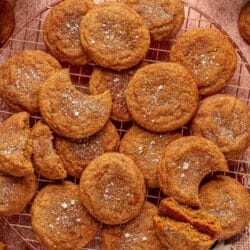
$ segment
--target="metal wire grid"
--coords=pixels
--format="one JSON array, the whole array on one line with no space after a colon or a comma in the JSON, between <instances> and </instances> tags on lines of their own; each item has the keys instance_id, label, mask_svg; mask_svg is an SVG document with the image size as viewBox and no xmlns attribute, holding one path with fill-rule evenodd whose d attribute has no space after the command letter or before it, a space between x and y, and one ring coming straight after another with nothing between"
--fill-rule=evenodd
<instances>
[{"instance_id":1,"label":"metal wire grid","mask_svg":"<svg viewBox=\"0 0 250 250\"><path fill-rule=\"evenodd\" d=\"M0 51L0 62L3 62L18 51L30 49L38 49L47 51L43 41L42 29L45 18L51 7L58 0L47 0L47 7L41 12L26 22L22 28L10 38L9 42ZM4 236L7 243L13 241L13 233L17 239L21 240L20 244L14 243L13 249L32 249L37 250L45 249L36 238L30 224L30 209L32 203L21 213L14 216L0 218L0 224L6 227L8 233L13 232L10 236ZM236 44L232 41L237 52L238 62L237 69L230 83L224 88L222 92L232 94L245 101L250 105L250 67ZM223 29L198 10L186 4L185 5L185 21L181 33L191 28L204 27L215 28L226 34ZM250 151L239 158L230 160L229 165L230 169L229 174L237 179L250 191ZM89 65L82 67L71 66L66 64L62 66L69 68L72 80L75 86L81 91L87 93L88 91L88 81L94 66L91 62ZM163 42L153 42L151 45L145 61L154 62L168 60L169 50L175 39L171 39ZM245 250L250 249L250 238L248 226L243 233L230 240L232 249L240 249ZM160 202L162 195L159 190L151 190L147 189L146 199L156 204ZM0 121L13 114L13 110L5 104L3 100L0 100ZM100 248L101 239L98 233L95 239L84 249L92 250ZM131 125L131 123L124 123L114 122L121 137ZM38 190L52 181L38 177ZM40 119L39 113L32 116L32 125ZM182 133L187 135L188 129L184 126ZM78 183L78 179L70 178L73 182Z\"/></svg>"}]
</instances>

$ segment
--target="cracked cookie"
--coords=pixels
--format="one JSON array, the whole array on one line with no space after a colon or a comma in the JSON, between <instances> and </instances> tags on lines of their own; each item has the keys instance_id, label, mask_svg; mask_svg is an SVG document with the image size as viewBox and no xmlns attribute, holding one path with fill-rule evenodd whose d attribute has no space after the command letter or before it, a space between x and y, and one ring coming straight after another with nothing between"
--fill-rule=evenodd
<instances>
[{"instance_id":1,"label":"cracked cookie","mask_svg":"<svg viewBox=\"0 0 250 250\"><path fill-rule=\"evenodd\" d=\"M243 39L248 43L250 43L250 2L247 2L242 9L240 13L238 22L239 28L240 33Z\"/></svg>"}]
</instances>

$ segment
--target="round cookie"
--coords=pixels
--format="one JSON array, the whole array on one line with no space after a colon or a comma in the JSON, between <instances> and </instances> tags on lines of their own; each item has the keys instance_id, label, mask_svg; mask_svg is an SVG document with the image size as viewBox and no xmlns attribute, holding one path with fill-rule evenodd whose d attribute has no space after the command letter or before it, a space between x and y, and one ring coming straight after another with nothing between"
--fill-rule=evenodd
<instances>
[{"instance_id":1,"label":"round cookie","mask_svg":"<svg viewBox=\"0 0 250 250\"><path fill-rule=\"evenodd\" d=\"M39 112L38 99L41 86L48 77L53 73L62 68L55 58L48 54L38 50L26 50L17 53L6 61L0 68L0 94L7 102L19 107L23 110L25 110L31 113Z\"/></svg>"},{"instance_id":2,"label":"round cookie","mask_svg":"<svg viewBox=\"0 0 250 250\"><path fill-rule=\"evenodd\" d=\"M33 127L31 133L33 144L33 161L36 172L45 178L56 180L63 179L67 177L67 173L65 169L62 161L55 151L53 144L53 138L54 140L53 134L49 127L43 122L39 121Z\"/></svg>"},{"instance_id":3,"label":"round cookie","mask_svg":"<svg viewBox=\"0 0 250 250\"><path fill-rule=\"evenodd\" d=\"M145 185L143 176L140 170L130 158L120 153L105 153L92 161L83 172L80 180L81 200L89 213L102 223L114 225L128 222L140 213L144 203L145 191Z\"/></svg>"},{"instance_id":4,"label":"round cookie","mask_svg":"<svg viewBox=\"0 0 250 250\"><path fill-rule=\"evenodd\" d=\"M200 95L211 95L216 93L222 89L231 79L236 69L237 63L237 59L236 52L233 46L226 36L219 32L213 29L204 28L200 28L187 31L180 36L173 45L170 52L170 61L182 64L185 67L192 73L198 85Z\"/></svg>"},{"instance_id":5,"label":"round cookie","mask_svg":"<svg viewBox=\"0 0 250 250\"><path fill-rule=\"evenodd\" d=\"M0 3L0 28L1 26L0 33L0 47L2 47L5 42L6 42L13 32L15 25L15 15L14 10L11 6L9 2L6 0L1 0Z\"/></svg>"},{"instance_id":6,"label":"round cookie","mask_svg":"<svg viewBox=\"0 0 250 250\"><path fill-rule=\"evenodd\" d=\"M130 249L137 250L141 249L146 250L161 250L165 249L160 242L155 232L153 225L153 216L156 216L158 213L158 208L151 203L146 201L139 216L138 216L127 224L122 227L118 226L110 228L104 228L102 231L102 250L112 250L117 249L115 250Z\"/></svg>"},{"instance_id":7,"label":"round cookie","mask_svg":"<svg viewBox=\"0 0 250 250\"><path fill-rule=\"evenodd\" d=\"M130 81L126 91L126 101L130 113L136 122L146 129L157 132L165 132L172 131L185 125L195 114L198 106L199 98L197 86L191 74L181 65L174 63L155 63L146 66L136 72Z\"/></svg>"},{"instance_id":8,"label":"round cookie","mask_svg":"<svg viewBox=\"0 0 250 250\"><path fill-rule=\"evenodd\" d=\"M217 237L220 239L226 239L231 237L235 235L241 231L249 223L250 217L250 197L248 192L239 182L232 178L227 176L214 176L213 179L202 185L199 192L199 196L201 204L201 208L203 212L218 219L221 225L222 229L221 233Z\"/></svg>"},{"instance_id":9,"label":"round cookie","mask_svg":"<svg viewBox=\"0 0 250 250\"><path fill-rule=\"evenodd\" d=\"M101 130L108 121L110 115L112 102L110 93L107 91L99 95L86 95L79 91L72 85L68 69L64 69L53 74L48 78L42 86L39 97L39 104L41 113L44 120L49 125L51 129L60 135L70 138L77 139L81 139L92 135Z\"/></svg>"},{"instance_id":10,"label":"round cookie","mask_svg":"<svg viewBox=\"0 0 250 250\"><path fill-rule=\"evenodd\" d=\"M93 159L101 155L106 152L110 151L114 151L117 149L120 138L118 133L114 125L109 121L102 130L98 132L94 135L80 140L72 140L60 137L56 137L55 143L55 147L57 152L61 159L69 175L79 178L86 167Z\"/></svg>"},{"instance_id":11,"label":"round cookie","mask_svg":"<svg viewBox=\"0 0 250 250\"><path fill-rule=\"evenodd\" d=\"M240 33L244 40L248 43L250 43L250 2L247 2L242 9L240 13L238 22L239 28Z\"/></svg>"},{"instance_id":12,"label":"round cookie","mask_svg":"<svg viewBox=\"0 0 250 250\"><path fill-rule=\"evenodd\" d=\"M36 193L37 189L37 179L35 174L28 175L24 177L16 177L0 172L0 216L9 216L17 214L23 211L28 204Z\"/></svg>"},{"instance_id":13,"label":"round cookie","mask_svg":"<svg viewBox=\"0 0 250 250\"><path fill-rule=\"evenodd\" d=\"M82 18L94 5L93 0L64 0L53 7L46 18L43 28L44 30L44 39L45 43L50 51L58 60L72 64L79 65L83 65L89 63L89 58L81 45L80 40L80 23Z\"/></svg>"},{"instance_id":14,"label":"round cookie","mask_svg":"<svg viewBox=\"0 0 250 250\"><path fill-rule=\"evenodd\" d=\"M161 189L166 196L172 196L178 203L200 208L200 203L198 195L199 186L204 177L213 172L218 171L227 171L228 169L227 163L220 149L213 143L201 137L193 136L186 136L169 143L166 148L159 165L157 169L159 184Z\"/></svg>"},{"instance_id":15,"label":"round cookie","mask_svg":"<svg viewBox=\"0 0 250 250\"><path fill-rule=\"evenodd\" d=\"M81 42L91 58L97 64L105 68L109 68L115 70L120 70L129 68L137 64L146 56L150 43L150 37L149 32L138 13L127 5L120 3L105 3L99 5L88 12L82 19L80 27L80 34Z\"/></svg>"},{"instance_id":16,"label":"round cookie","mask_svg":"<svg viewBox=\"0 0 250 250\"><path fill-rule=\"evenodd\" d=\"M184 21L184 6L181 0L120 0L123 2L134 8L138 12L149 29L150 33L152 39L157 41L173 37L178 33L182 26Z\"/></svg>"},{"instance_id":17,"label":"round cookie","mask_svg":"<svg viewBox=\"0 0 250 250\"><path fill-rule=\"evenodd\" d=\"M167 144L176 139L181 137L181 133L172 133L158 134L150 132L139 127L134 124L126 133L122 139L119 148L119 152L124 154L132 158L138 166L142 172L146 181L146 185L150 188L157 188L159 187L156 169L159 164L162 155L165 151Z\"/></svg>"},{"instance_id":18,"label":"round cookie","mask_svg":"<svg viewBox=\"0 0 250 250\"><path fill-rule=\"evenodd\" d=\"M43 188L38 194L33 203L31 211L31 221L33 229L40 240L48 249L52 249L59 250L59 249L70 250L74 249L79 250L84 248L94 237L98 229L98 224L87 212L81 204L79 186L70 182L66 182L62 185L49 185Z\"/></svg>"},{"instance_id":19,"label":"round cookie","mask_svg":"<svg viewBox=\"0 0 250 250\"><path fill-rule=\"evenodd\" d=\"M197 113L192 122L191 129L191 133L198 136L201 136L211 141L217 145L228 159L232 158L237 157L246 150L249 144L250 140L250 112L249 108L247 104L233 96L222 94L219 94L206 98L201 102Z\"/></svg>"}]
</instances>

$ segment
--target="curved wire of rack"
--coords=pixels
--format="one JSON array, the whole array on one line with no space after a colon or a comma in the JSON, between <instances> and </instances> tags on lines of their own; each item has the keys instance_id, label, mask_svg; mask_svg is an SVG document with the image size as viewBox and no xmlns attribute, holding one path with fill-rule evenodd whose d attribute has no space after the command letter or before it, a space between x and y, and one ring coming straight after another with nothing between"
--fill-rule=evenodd
<instances>
[{"instance_id":1,"label":"curved wire of rack","mask_svg":"<svg viewBox=\"0 0 250 250\"><path fill-rule=\"evenodd\" d=\"M221 92L231 94L245 101L250 105L250 67L241 51L236 44L218 24L212 20L204 13L184 2L185 4L185 22L179 34L191 28L205 27L217 29L222 32L230 39L236 50L238 59L237 69L231 81ZM0 63L2 63L8 58L17 52L22 50L31 49L47 51L43 39L43 22L51 7L59 1L57 0L47 0L45 8L25 23L21 29L14 34L0 51ZM0 217L0 239L4 240L8 245L10 249L20 250L24 249L41 250L45 249L37 239L32 229L30 222L30 208L32 204L31 202L26 209L21 213L17 215L9 217ZM237 179L250 191L250 150L239 158L229 160L229 174ZM70 71L71 77L74 84L80 91L88 92L88 81L95 64L91 63L83 67L64 64L63 67L68 67ZM175 39L171 39L161 42L152 42L148 53L145 60L151 62L164 61L168 60L169 50ZM227 242L232 249L246 250L250 248L250 235L249 226L240 234ZM152 190L148 189L146 196L148 200L158 205L161 199L162 195L159 190ZM13 111L4 101L0 99L0 121L11 115ZM98 233L94 240L89 243L85 249L89 250L100 249L101 238ZM124 123L114 122L121 137L131 125L131 123ZM38 177L38 190L52 181ZM38 121L40 117L39 113L31 116L32 124ZM188 131L187 127L182 127L182 133L186 135ZM74 178L68 178L76 183L79 181Z\"/></svg>"}]
</instances>

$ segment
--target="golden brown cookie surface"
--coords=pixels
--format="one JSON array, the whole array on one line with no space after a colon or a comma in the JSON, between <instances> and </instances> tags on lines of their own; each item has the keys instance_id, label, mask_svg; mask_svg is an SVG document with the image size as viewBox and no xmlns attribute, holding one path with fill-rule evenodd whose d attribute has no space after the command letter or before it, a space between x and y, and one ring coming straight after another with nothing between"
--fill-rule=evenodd
<instances>
[{"instance_id":1,"label":"golden brown cookie surface","mask_svg":"<svg viewBox=\"0 0 250 250\"><path fill-rule=\"evenodd\" d=\"M173 198L177 201L182 204L199 207L200 205L198 194L199 185L204 177L214 171L227 171L228 169L227 163L220 149L213 143L201 137L193 136L186 136L178 139L168 144L162 157L161 162L157 169L159 184L161 189L165 195L174 197Z\"/></svg>"},{"instance_id":2,"label":"golden brown cookie surface","mask_svg":"<svg viewBox=\"0 0 250 250\"><path fill-rule=\"evenodd\" d=\"M81 177L80 183L81 195L81 199L88 212L98 220L106 224L118 224L125 223L132 219L139 214L144 203L145 189L145 185L143 176L140 170L130 158L122 154L116 153L105 153L91 162L84 171Z\"/></svg>"},{"instance_id":3,"label":"golden brown cookie surface","mask_svg":"<svg viewBox=\"0 0 250 250\"><path fill-rule=\"evenodd\" d=\"M247 2L242 9L240 14L238 22L239 28L240 33L244 40L248 43L250 43L250 2Z\"/></svg>"},{"instance_id":4,"label":"golden brown cookie surface","mask_svg":"<svg viewBox=\"0 0 250 250\"><path fill-rule=\"evenodd\" d=\"M135 9L140 15L150 31L151 37L154 40L161 40L175 36L181 28L183 24L184 20L184 7L183 3L179 0L119 0L129 5Z\"/></svg>"},{"instance_id":5,"label":"golden brown cookie surface","mask_svg":"<svg viewBox=\"0 0 250 250\"><path fill-rule=\"evenodd\" d=\"M203 137L213 142L218 146L228 159L233 158L238 156L246 150L250 141L250 112L249 108L247 104L233 96L221 94L216 95L212 96L205 99L201 102L196 115L192 122L191 129L192 134Z\"/></svg>"},{"instance_id":6,"label":"golden brown cookie surface","mask_svg":"<svg viewBox=\"0 0 250 250\"><path fill-rule=\"evenodd\" d=\"M111 110L112 100L109 91L107 91L102 94L93 96L84 94L79 91L72 85L68 70L64 69L53 74L46 80L41 89L39 97L39 104L42 116L48 125L58 134L69 138L80 139L92 135L101 130L108 121Z\"/></svg>"},{"instance_id":7,"label":"golden brown cookie surface","mask_svg":"<svg viewBox=\"0 0 250 250\"><path fill-rule=\"evenodd\" d=\"M30 132L29 121L29 114L26 112L21 112L12 115L0 124L0 170L11 175L16 176L23 176L28 175L33 173L34 171L31 160L32 148L32 141Z\"/></svg>"},{"instance_id":8,"label":"golden brown cookie surface","mask_svg":"<svg viewBox=\"0 0 250 250\"><path fill-rule=\"evenodd\" d=\"M176 41L172 47L170 53L170 61L179 63L186 67L193 75L198 85L200 95L209 95L217 93L220 90L230 81L236 69L237 63L237 59L235 49L229 40L221 33L215 30L202 28L190 30L182 34Z\"/></svg>"},{"instance_id":9,"label":"golden brown cookie surface","mask_svg":"<svg viewBox=\"0 0 250 250\"><path fill-rule=\"evenodd\" d=\"M156 169L160 162L161 156L165 151L165 149L168 143L182 136L180 133L170 133L158 134L150 132L139 127L134 124L126 133L122 139L120 144L119 151L120 152L132 158L138 166L142 172L144 176L147 186L151 188L157 188L159 187Z\"/></svg>"},{"instance_id":10,"label":"golden brown cookie surface","mask_svg":"<svg viewBox=\"0 0 250 250\"><path fill-rule=\"evenodd\" d=\"M35 194L37 190L37 179L34 173L23 177L17 177L11 176L2 172L0 172L0 216L9 216L22 212L22 211L28 204L31 200Z\"/></svg>"},{"instance_id":11,"label":"golden brown cookie surface","mask_svg":"<svg viewBox=\"0 0 250 250\"><path fill-rule=\"evenodd\" d=\"M105 250L114 250L114 249L118 250L129 249L138 250L142 249L147 250L161 250L165 249L161 243L156 235L155 231L153 227L153 216L156 216L158 212L158 208L151 203L146 201L139 216L134 219L127 224L123 226L118 226L110 228L104 228L102 232L102 249Z\"/></svg>"},{"instance_id":12,"label":"golden brown cookie surface","mask_svg":"<svg viewBox=\"0 0 250 250\"><path fill-rule=\"evenodd\" d=\"M34 167L37 173L46 178L51 179L62 179L66 178L67 174L62 161L56 152L53 146L53 134L49 127L43 122L39 121L40 122L36 123L32 129L31 133L33 144L33 157Z\"/></svg>"},{"instance_id":13,"label":"golden brown cookie surface","mask_svg":"<svg viewBox=\"0 0 250 250\"><path fill-rule=\"evenodd\" d=\"M201 209L207 214L216 218L221 222L222 232L218 234L218 239L225 239L235 235L241 231L249 223L250 217L250 197L248 192L239 182L232 178L227 176L214 176L213 179L202 185L199 192L199 196L201 204Z\"/></svg>"},{"instance_id":14,"label":"golden brown cookie surface","mask_svg":"<svg viewBox=\"0 0 250 250\"><path fill-rule=\"evenodd\" d=\"M60 137L56 137L55 143L55 147L58 154L61 158L67 171L69 175L80 178L83 171L90 162L95 158L101 155L106 152L110 151L114 151L117 149L119 141L119 135L114 125L110 122L108 122L101 131L97 132L95 135L85 138L81 140L72 140Z\"/></svg>"},{"instance_id":15,"label":"golden brown cookie surface","mask_svg":"<svg viewBox=\"0 0 250 250\"><path fill-rule=\"evenodd\" d=\"M156 63L145 66L137 71L130 81L126 91L126 100L129 111L136 122L146 129L157 132L163 132L172 131L184 125L192 118L196 111L199 101L198 90L195 81L186 69L181 65L174 63Z\"/></svg>"},{"instance_id":16,"label":"golden brown cookie surface","mask_svg":"<svg viewBox=\"0 0 250 250\"><path fill-rule=\"evenodd\" d=\"M6 101L11 103L16 106L31 113L37 112L39 111L38 102L39 91L41 86L51 73L61 69L61 65L57 61L57 60L50 55L44 52L37 50L25 50L17 53L6 61L0 68L0 94Z\"/></svg>"},{"instance_id":17,"label":"golden brown cookie surface","mask_svg":"<svg viewBox=\"0 0 250 250\"><path fill-rule=\"evenodd\" d=\"M0 242L0 250L6 250L7 248L7 246L2 242Z\"/></svg>"},{"instance_id":18,"label":"golden brown cookie surface","mask_svg":"<svg viewBox=\"0 0 250 250\"><path fill-rule=\"evenodd\" d=\"M89 241L93 239L98 229L98 224L87 212L80 202L79 190L79 186L70 182L66 182L62 185L48 185L39 192L34 201L32 207L31 214L32 226L36 234L44 245L49 249L59 250L63 249L68 250L74 249L79 250L84 248Z\"/></svg>"},{"instance_id":19,"label":"golden brown cookie surface","mask_svg":"<svg viewBox=\"0 0 250 250\"><path fill-rule=\"evenodd\" d=\"M82 18L94 5L93 0L65 0L54 6L51 10L46 18L43 29L44 29L44 40L48 48L53 55L59 60L63 62L67 62L71 64L83 65L89 62L89 59L80 42L80 23Z\"/></svg>"},{"instance_id":20,"label":"golden brown cookie surface","mask_svg":"<svg viewBox=\"0 0 250 250\"><path fill-rule=\"evenodd\" d=\"M14 11L10 4L7 0L3 0L1 1L0 2L0 28L1 26L0 33L0 48L6 42L13 32L15 25L15 16Z\"/></svg>"},{"instance_id":21,"label":"golden brown cookie surface","mask_svg":"<svg viewBox=\"0 0 250 250\"><path fill-rule=\"evenodd\" d=\"M150 39L149 31L136 11L124 4L120 3L105 3L99 5L88 12L83 18L81 22L80 31L81 42L83 46L88 53L92 60L102 67L117 70L126 69L136 65L145 57L149 47Z\"/></svg>"}]
</instances>

